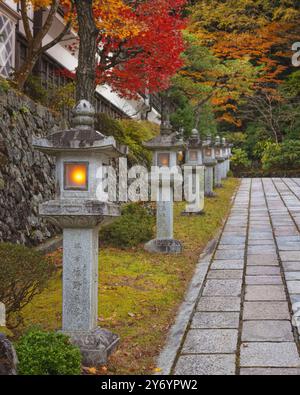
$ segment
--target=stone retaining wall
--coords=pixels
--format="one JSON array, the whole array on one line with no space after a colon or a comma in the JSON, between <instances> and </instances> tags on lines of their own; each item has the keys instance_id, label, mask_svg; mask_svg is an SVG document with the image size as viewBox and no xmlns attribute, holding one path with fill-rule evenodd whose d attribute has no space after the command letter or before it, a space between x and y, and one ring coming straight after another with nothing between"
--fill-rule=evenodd
<instances>
[{"instance_id":1,"label":"stone retaining wall","mask_svg":"<svg viewBox=\"0 0 300 395\"><path fill-rule=\"evenodd\" d=\"M38 203L52 198L54 193L54 161L43 154L33 150L31 140L33 135L42 136L48 134L50 130L64 126L61 118L45 108L13 90L7 92L0 91L0 241L16 242L31 245L36 245L55 234L58 230L48 223L38 218Z\"/></svg>"}]
</instances>

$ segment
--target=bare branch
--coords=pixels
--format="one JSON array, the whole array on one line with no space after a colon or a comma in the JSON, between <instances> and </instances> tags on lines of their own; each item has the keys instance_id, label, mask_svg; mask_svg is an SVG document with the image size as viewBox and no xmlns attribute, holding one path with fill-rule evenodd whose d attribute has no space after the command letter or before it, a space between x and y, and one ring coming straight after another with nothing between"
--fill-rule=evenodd
<instances>
[{"instance_id":1,"label":"bare branch","mask_svg":"<svg viewBox=\"0 0 300 395\"><path fill-rule=\"evenodd\" d=\"M27 5L26 0L21 0L21 12L22 20L24 27L25 32L27 40L30 44L31 41L32 43L33 37L30 26L29 19L27 12Z\"/></svg>"}]
</instances>

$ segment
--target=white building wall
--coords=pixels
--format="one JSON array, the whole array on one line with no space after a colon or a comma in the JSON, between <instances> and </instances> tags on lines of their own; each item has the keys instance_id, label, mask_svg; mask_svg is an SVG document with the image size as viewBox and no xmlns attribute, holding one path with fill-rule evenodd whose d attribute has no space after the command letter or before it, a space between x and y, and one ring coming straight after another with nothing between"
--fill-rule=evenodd
<instances>
[{"instance_id":1,"label":"white building wall","mask_svg":"<svg viewBox=\"0 0 300 395\"><path fill-rule=\"evenodd\" d=\"M129 116L136 119L140 119L141 115L141 110L144 106L144 100L127 100L121 97L115 92L114 92L107 86L98 86L97 91L104 97ZM76 37L74 31L69 41L58 44L46 52L67 69L73 72L76 68L78 63L76 55L74 56L69 49L68 46ZM58 14L56 20L51 29L44 39L44 44L45 44L52 40L63 28L63 18ZM160 118L158 112L153 109L148 115L149 120L156 123L160 123ZM12 0L4 0L3 2L10 7L13 11L17 12L17 4ZM19 27L20 32L24 33L21 21ZM0 1L0 7L1 5L1 0ZM1 7L0 12L1 14Z\"/></svg>"},{"instance_id":2,"label":"white building wall","mask_svg":"<svg viewBox=\"0 0 300 395\"><path fill-rule=\"evenodd\" d=\"M5 2L12 10L17 11L17 3L15 1L11 0L4 0L4 4Z\"/></svg>"}]
</instances>

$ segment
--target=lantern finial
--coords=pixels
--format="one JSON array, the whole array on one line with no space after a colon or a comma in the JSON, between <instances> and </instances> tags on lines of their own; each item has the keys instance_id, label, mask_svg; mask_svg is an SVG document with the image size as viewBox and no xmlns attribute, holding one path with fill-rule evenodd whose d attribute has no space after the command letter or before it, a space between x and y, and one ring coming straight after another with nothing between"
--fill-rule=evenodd
<instances>
[{"instance_id":1,"label":"lantern finial","mask_svg":"<svg viewBox=\"0 0 300 395\"><path fill-rule=\"evenodd\" d=\"M72 126L76 129L92 129L94 125L94 122L95 110L91 103L86 100L80 100L72 112L73 117L72 122Z\"/></svg>"},{"instance_id":2,"label":"lantern finial","mask_svg":"<svg viewBox=\"0 0 300 395\"><path fill-rule=\"evenodd\" d=\"M172 126L169 120L166 120L161 122L160 133L162 135L168 135L172 134L173 130Z\"/></svg>"}]
</instances>

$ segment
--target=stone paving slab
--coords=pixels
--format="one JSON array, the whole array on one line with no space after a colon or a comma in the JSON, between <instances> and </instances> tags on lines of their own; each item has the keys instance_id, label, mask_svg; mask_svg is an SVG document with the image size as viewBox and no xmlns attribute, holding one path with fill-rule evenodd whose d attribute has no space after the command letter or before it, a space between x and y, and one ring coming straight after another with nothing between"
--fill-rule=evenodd
<instances>
[{"instance_id":1,"label":"stone paving slab","mask_svg":"<svg viewBox=\"0 0 300 395\"><path fill-rule=\"evenodd\" d=\"M297 348L295 344L291 342L286 343L282 342L275 343L264 342L266 343L243 343L241 347L241 351L240 362L241 367L285 367L300 368L300 360Z\"/></svg>"},{"instance_id":2,"label":"stone paving slab","mask_svg":"<svg viewBox=\"0 0 300 395\"><path fill-rule=\"evenodd\" d=\"M261 253L266 254L272 253L276 253L276 250L275 245L259 245L257 246L249 246L247 251L248 255L256 255Z\"/></svg>"},{"instance_id":3,"label":"stone paving slab","mask_svg":"<svg viewBox=\"0 0 300 395\"><path fill-rule=\"evenodd\" d=\"M294 340L292 332L292 328L289 321L269 321L262 320L258 321L246 321L243 323L242 338L242 342L271 342L275 341L286 342L293 342Z\"/></svg>"},{"instance_id":4,"label":"stone paving slab","mask_svg":"<svg viewBox=\"0 0 300 395\"><path fill-rule=\"evenodd\" d=\"M269 254L261 253L263 254L253 255L248 255L247 261L247 265L250 266L262 266L260 265L267 266L278 266L278 259L276 254Z\"/></svg>"},{"instance_id":5,"label":"stone paving slab","mask_svg":"<svg viewBox=\"0 0 300 395\"><path fill-rule=\"evenodd\" d=\"M235 354L229 355L225 355L220 354L216 355L185 355L180 357L176 365L175 371L175 375L192 375L207 376L222 375L226 376L231 375L235 375L236 368L235 363L236 358Z\"/></svg>"},{"instance_id":6,"label":"stone paving slab","mask_svg":"<svg viewBox=\"0 0 300 395\"><path fill-rule=\"evenodd\" d=\"M241 376L283 376L296 375L296 376L300 375L300 369L294 368L242 368L240 372Z\"/></svg>"},{"instance_id":7,"label":"stone paving slab","mask_svg":"<svg viewBox=\"0 0 300 395\"><path fill-rule=\"evenodd\" d=\"M272 239L268 240L264 240L258 239L256 240L249 240L248 242L248 246L253 246L268 245L272 245L272 246L274 245L274 241Z\"/></svg>"},{"instance_id":8,"label":"stone paving slab","mask_svg":"<svg viewBox=\"0 0 300 395\"><path fill-rule=\"evenodd\" d=\"M280 252L283 251L297 251L300 255L300 245L297 241L297 243L284 243L278 244L278 248Z\"/></svg>"},{"instance_id":9,"label":"stone paving slab","mask_svg":"<svg viewBox=\"0 0 300 395\"><path fill-rule=\"evenodd\" d=\"M210 270L210 271L207 276L208 279L240 279L240 281L243 277L243 270Z\"/></svg>"},{"instance_id":10,"label":"stone paving slab","mask_svg":"<svg viewBox=\"0 0 300 395\"><path fill-rule=\"evenodd\" d=\"M291 272L300 271L300 262L283 262L282 264L285 272Z\"/></svg>"},{"instance_id":11,"label":"stone paving slab","mask_svg":"<svg viewBox=\"0 0 300 395\"><path fill-rule=\"evenodd\" d=\"M211 268L213 270L229 270L234 269L232 270L239 269L243 269L244 267L244 262L239 260L240 261L235 261L231 260L227 261L219 260L217 260L213 262Z\"/></svg>"},{"instance_id":12,"label":"stone paving slab","mask_svg":"<svg viewBox=\"0 0 300 395\"><path fill-rule=\"evenodd\" d=\"M215 259L226 260L231 259L235 260L236 259L244 259L244 251L242 250L230 250L228 251L220 250L216 252Z\"/></svg>"},{"instance_id":13,"label":"stone paving slab","mask_svg":"<svg viewBox=\"0 0 300 395\"><path fill-rule=\"evenodd\" d=\"M182 354L228 354L236 352L238 336L238 331L234 329L191 329L188 333L184 344L182 350Z\"/></svg>"},{"instance_id":14,"label":"stone paving slab","mask_svg":"<svg viewBox=\"0 0 300 395\"><path fill-rule=\"evenodd\" d=\"M231 249L237 250L241 250L245 251L245 246L243 245L236 245L224 244L220 244L218 247L218 249L219 251L224 250L233 250Z\"/></svg>"},{"instance_id":15,"label":"stone paving slab","mask_svg":"<svg viewBox=\"0 0 300 395\"><path fill-rule=\"evenodd\" d=\"M277 267L265 266L248 266L246 270L246 274L249 276L266 276L264 275L271 276L278 276L281 274L280 269L277 265Z\"/></svg>"},{"instance_id":16,"label":"stone paving slab","mask_svg":"<svg viewBox=\"0 0 300 395\"><path fill-rule=\"evenodd\" d=\"M250 241L257 240L264 240L262 241L269 240L273 241L273 236L272 232L253 232L249 235L249 239Z\"/></svg>"},{"instance_id":17,"label":"stone paving slab","mask_svg":"<svg viewBox=\"0 0 300 395\"><path fill-rule=\"evenodd\" d=\"M292 280L296 280L300 281L300 272L298 271L294 272L286 272L285 275L286 281Z\"/></svg>"},{"instance_id":18,"label":"stone paving slab","mask_svg":"<svg viewBox=\"0 0 300 395\"><path fill-rule=\"evenodd\" d=\"M300 294L300 281L287 281L287 286L290 294Z\"/></svg>"},{"instance_id":19,"label":"stone paving slab","mask_svg":"<svg viewBox=\"0 0 300 395\"><path fill-rule=\"evenodd\" d=\"M197 311L218 312L239 312L241 307L241 301L240 297L206 297L202 296L197 306Z\"/></svg>"},{"instance_id":20,"label":"stone paving slab","mask_svg":"<svg viewBox=\"0 0 300 395\"><path fill-rule=\"evenodd\" d=\"M295 184L295 179L256 179L243 179L236 195L231 212L210 261L204 261L203 273L207 273L199 291L197 302L192 311L182 343L177 345L177 356L170 371L174 374L203 375L300 375L299 343L294 332L300 325L300 177ZM293 319L290 309L298 316Z\"/></svg>"},{"instance_id":21,"label":"stone paving slab","mask_svg":"<svg viewBox=\"0 0 300 395\"><path fill-rule=\"evenodd\" d=\"M280 252L280 257L282 261L291 262L299 262L300 265L300 256L299 251L289 251L287 252Z\"/></svg>"},{"instance_id":22,"label":"stone paving slab","mask_svg":"<svg viewBox=\"0 0 300 395\"><path fill-rule=\"evenodd\" d=\"M207 280L207 282L203 292L203 296L240 296L242 287L242 280Z\"/></svg>"},{"instance_id":23,"label":"stone paving slab","mask_svg":"<svg viewBox=\"0 0 300 395\"><path fill-rule=\"evenodd\" d=\"M282 278L279 276L246 276L245 281L246 284L249 285L281 285L282 283Z\"/></svg>"},{"instance_id":24,"label":"stone paving slab","mask_svg":"<svg viewBox=\"0 0 300 395\"><path fill-rule=\"evenodd\" d=\"M238 329L239 325L239 312L196 312L194 316L193 320L191 324L191 328L204 329Z\"/></svg>"},{"instance_id":25,"label":"stone paving slab","mask_svg":"<svg viewBox=\"0 0 300 395\"><path fill-rule=\"evenodd\" d=\"M282 285L258 285L260 286L253 285L249 285L247 286L246 287L246 291L245 300L248 301L284 301L286 300L286 296L284 288Z\"/></svg>"},{"instance_id":26,"label":"stone paving slab","mask_svg":"<svg viewBox=\"0 0 300 395\"><path fill-rule=\"evenodd\" d=\"M276 301L276 302L244 302L243 319L246 320L290 320L290 314L287 301L281 302Z\"/></svg>"},{"instance_id":27,"label":"stone paving slab","mask_svg":"<svg viewBox=\"0 0 300 395\"><path fill-rule=\"evenodd\" d=\"M235 244L239 245L243 245L244 244L246 240L246 236L242 237L236 236L235 237L228 235L230 236L223 236L221 239L220 244L231 245L235 245Z\"/></svg>"}]
</instances>

